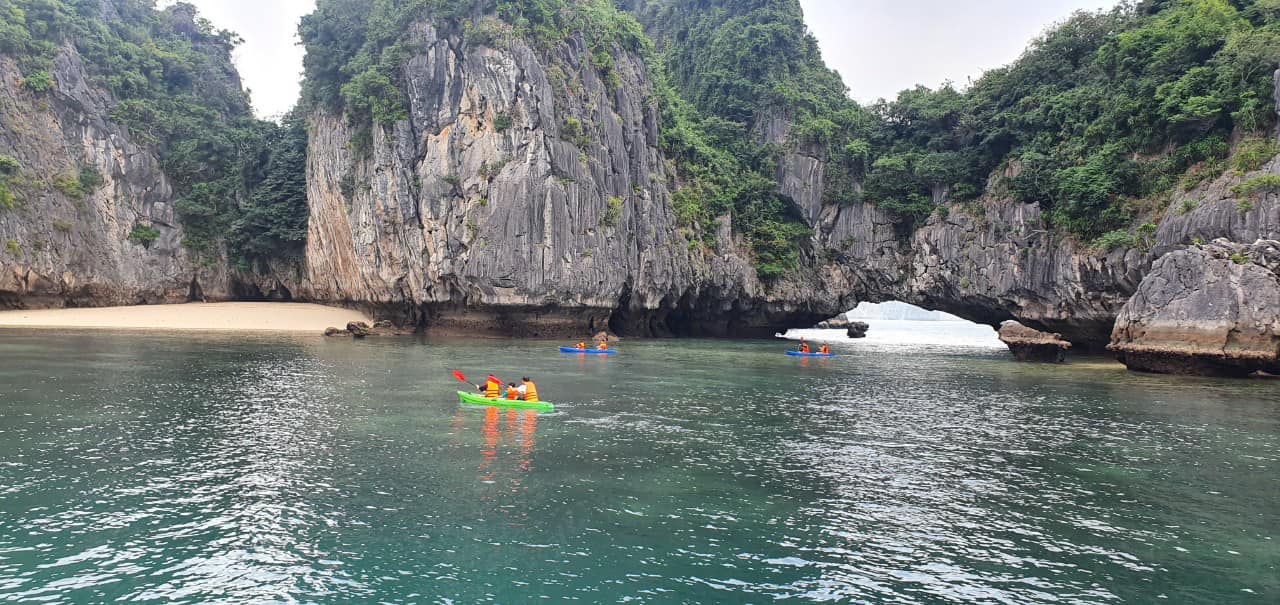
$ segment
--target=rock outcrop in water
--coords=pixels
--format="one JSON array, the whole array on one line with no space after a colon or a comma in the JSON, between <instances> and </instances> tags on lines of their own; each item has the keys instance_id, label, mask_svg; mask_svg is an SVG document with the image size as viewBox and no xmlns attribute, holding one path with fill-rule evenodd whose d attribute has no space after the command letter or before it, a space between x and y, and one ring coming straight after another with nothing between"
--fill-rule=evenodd
<instances>
[{"instance_id":1,"label":"rock outcrop in water","mask_svg":"<svg viewBox=\"0 0 1280 605\"><path fill-rule=\"evenodd\" d=\"M858 339L865 338L870 328L869 323L858 321L851 321L847 329L847 337L853 339Z\"/></svg>"},{"instance_id":2,"label":"rock outcrop in water","mask_svg":"<svg viewBox=\"0 0 1280 605\"><path fill-rule=\"evenodd\" d=\"M1001 326L998 332L999 339L1007 345L1017 361L1049 363L1062 363L1065 359L1066 352L1073 345L1062 339L1061 335L1055 333L1051 334L1028 328L1015 321L1006 321Z\"/></svg>"},{"instance_id":3,"label":"rock outcrop in water","mask_svg":"<svg viewBox=\"0 0 1280 605\"><path fill-rule=\"evenodd\" d=\"M1262 240L1248 246L1223 239L1201 246L1194 246L1162 256L1117 318L1111 348L1130 369L1162 373L1210 375L1246 375L1256 371L1280 373L1280 241Z\"/></svg>"}]
</instances>

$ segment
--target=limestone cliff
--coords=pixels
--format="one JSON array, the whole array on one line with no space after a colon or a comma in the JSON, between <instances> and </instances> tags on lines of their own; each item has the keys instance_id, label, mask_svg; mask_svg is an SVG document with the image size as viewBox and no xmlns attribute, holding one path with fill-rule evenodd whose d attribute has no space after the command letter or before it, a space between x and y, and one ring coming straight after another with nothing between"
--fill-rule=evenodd
<instances>
[{"instance_id":1,"label":"limestone cliff","mask_svg":"<svg viewBox=\"0 0 1280 605\"><path fill-rule=\"evenodd\" d=\"M134 142L125 129L109 119L114 100L105 91L91 83L79 54L68 44L56 55L51 72L53 86L46 92L34 92L24 87L14 59L0 55L0 155L12 157L20 165L8 179L13 195L12 207L0 209L0 306L95 306L184 301L194 294L192 284L198 281L210 296L225 291L223 272L199 268L181 244L183 233L175 218L173 190L153 149Z\"/></svg>"},{"instance_id":2,"label":"limestone cliff","mask_svg":"<svg viewBox=\"0 0 1280 605\"><path fill-rule=\"evenodd\" d=\"M725 334L772 329L804 304L782 308L769 318L749 263L735 255L731 236L725 235L723 255L695 248L678 230L669 199L675 180L657 147L658 129L651 84L643 63L634 54L618 53L612 71L618 82L612 86L591 62L581 38L570 39L551 56L541 56L517 38L496 47L464 43L463 37L420 22L411 35L418 50L404 67L409 117L390 128L375 128L369 154L353 152L352 131L343 117L320 112L312 117L308 175L309 223L306 276L296 292L307 298L370 305L381 312L441 329L464 329L504 333L562 333L613 328L639 334Z\"/></svg>"},{"instance_id":3,"label":"limestone cliff","mask_svg":"<svg viewBox=\"0 0 1280 605\"><path fill-rule=\"evenodd\" d=\"M1277 229L1271 197L1241 215L1228 189L1245 177L1229 175L1173 197L1153 241L1112 251L1096 250L1053 229L1039 205L1011 201L998 194L998 180L1018 175L1013 163L978 202L943 205L913 232L902 233L902 221L870 203L826 203L824 150L794 142L786 113L762 112L753 128L763 143L779 147L778 188L814 232L802 251L800 270L768 286L756 280L749 257L724 218L709 250L681 229L671 212L671 192L682 185L661 151L649 72L637 55L616 52L613 87L589 58L585 41L575 36L549 54L533 50L517 37L493 46L467 43L463 35L420 22L410 34L416 52L404 67L409 117L391 127L375 128L370 153L357 154L348 120L322 111L313 116L308 181L311 210L305 278L292 287L303 298L371 306L376 312L437 328L531 333L590 332L606 325L621 333L651 335L760 335L822 319L864 301L903 300L993 325L1011 319L1063 335L1081 350L1100 349L1109 342L1114 318L1142 280L1153 259L1196 238L1273 236ZM1182 214L1188 196L1214 199Z\"/></svg>"}]
</instances>

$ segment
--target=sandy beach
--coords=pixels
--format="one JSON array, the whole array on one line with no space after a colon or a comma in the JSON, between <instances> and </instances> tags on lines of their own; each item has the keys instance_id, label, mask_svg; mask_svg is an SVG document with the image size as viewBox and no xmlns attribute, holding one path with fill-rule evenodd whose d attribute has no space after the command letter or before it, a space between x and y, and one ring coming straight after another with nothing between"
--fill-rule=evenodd
<instances>
[{"instance_id":1,"label":"sandy beach","mask_svg":"<svg viewBox=\"0 0 1280 605\"><path fill-rule=\"evenodd\" d=\"M199 303L118 307L0 311L0 327L55 328L93 328L147 330L234 331L312 332L319 334L329 326L344 328L348 322L357 321L373 322L358 311L313 304L289 303L234 303Z\"/></svg>"}]
</instances>

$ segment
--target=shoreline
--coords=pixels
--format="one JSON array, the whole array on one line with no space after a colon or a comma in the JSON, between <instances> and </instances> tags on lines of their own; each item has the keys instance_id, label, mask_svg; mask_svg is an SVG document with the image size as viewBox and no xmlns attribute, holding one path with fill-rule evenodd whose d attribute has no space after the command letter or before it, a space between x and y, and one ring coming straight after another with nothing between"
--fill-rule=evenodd
<instances>
[{"instance_id":1,"label":"shoreline","mask_svg":"<svg viewBox=\"0 0 1280 605\"><path fill-rule=\"evenodd\" d=\"M0 329L73 329L188 332L222 332L313 333L320 337L327 327L345 328L348 322L361 321L372 324L372 320L359 311L306 303L246 302L225 302L221 303L194 303L116 307L15 310L0 311Z\"/></svg>"}]
</instances>

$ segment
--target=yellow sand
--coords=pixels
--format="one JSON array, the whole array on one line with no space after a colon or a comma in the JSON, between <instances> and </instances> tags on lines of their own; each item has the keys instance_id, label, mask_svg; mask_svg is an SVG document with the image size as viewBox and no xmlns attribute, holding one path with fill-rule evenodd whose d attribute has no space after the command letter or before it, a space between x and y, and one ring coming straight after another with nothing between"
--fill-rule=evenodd
<instances>
[{"instance_id":1,"label":"yellow sand","mask_svg":"<svg viewBox=\"0 0 1280 605\"><path fill-rule=\"evenodd\" d=\"M360 312L321 305L292 303L191 303L187 304L95 308L0 311L0 327L98 328L158 330L314 332L318 334L330 326L343 328L351 321L373 322Z\"/></svg>"}]
</instances>

